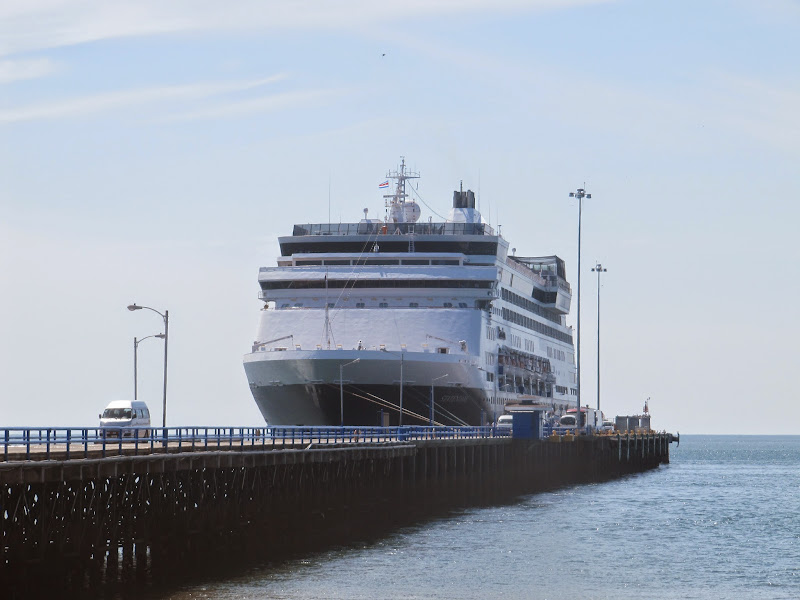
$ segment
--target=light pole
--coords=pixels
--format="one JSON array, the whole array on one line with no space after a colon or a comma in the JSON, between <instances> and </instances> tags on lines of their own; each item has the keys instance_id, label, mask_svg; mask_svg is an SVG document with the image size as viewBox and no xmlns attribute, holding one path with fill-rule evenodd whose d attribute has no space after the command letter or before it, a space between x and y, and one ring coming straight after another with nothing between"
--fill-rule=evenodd
<instances>
[{"instance_id":1,"label":"light pole","mask_svg":"<svg viewBox=\"0 0 800 600\"><path fill-rule=\"evenodd\" d=\"M436 380L442 379L448 376L448 374L444 374L431 380L430 405L430 425L433 426L434 424L434 384Z\"/></svg>"},{"instance_id":2,"label":"light pole","mask_svg":"<svg viewBox=\"0 0 800 600\"><path fill-rule=\"evenodd\" d=\"M597 410L600 411L600 272L607 272L607 269L603 267L600 263L596 263L596 267L592 268L592 272L597 272Z\"/></svg>"},{"instance_id":3,"label":"light pole","mask_svg":"<svg viewBox=\"0 0 800 600\"><path fill-rule=\"evenodd\" d=\"M143 309L147 309L160 315L164 322L164 359L163 382L163 395L162 418L162 427L166 427L167 388L168 341L168 333L169 313L167 309L164 313L162 313L150 307L136 305L135 303L127 307L129 311L134 311Z\"/></svg>"},{"instance_id":4,"label":"light pole","mask_svg":"<svg viewBox=\"0 0 800 600\"><path fill-rule=\"evenodd\" d=\"M403 396L404 388L403 390L404 380L404 363L405 345L401 343L401 348L399 353L400 361L400 370L399 393L399 415L398 426L402 426L403 412ZM382 349L383 352L396 356L399 354L396 352Z\"/></svg>"},{"instance_id":5,"label":"light pole","mask_svg":"<svg viewBox=\"0 0 800 600\"><path fill-rule=\"evenodd\" d=\"M343 428L344 424L343 409L343 367L351 365L359 362L361 358L353 360L347 363L340 363L339 367L340 375L339 379L340 387L340 424Z\"/></svg>"},{"instance_id":6,"label":"light pole","mask_svg":"<svg viewBox=\"0 0 800 600\"><path fill-rule=\"evenodd\" d=\"M578 430L581 425L581 382L580 359L580 337L581 333L580 320L581 313L580 308L580 290L581 246L581 229L582 201L584 198L591 199L591 194L586 193L583 188L579 188L576 192L570 192L568 196L578 198L579 206L578 237L577 272L577 341L576 364L577 377L576 388L577 403L576 420Z\"/></svg>"},{"instance_id":7,"label":"light pole","mask_svg":"<svg viewBox=\"0 0 800 600\"><path fill-rule=\"evenodd\" d=\"M163 339L165 338L164 334L159 333L159 334L150 335L140 339L134 338L134 400L138 400L138 345L143 341L150 338L156 338Z\"/></svg>"},{"instance_id":8,"label":"light pole","mask_svg":"<svg viewBox=\"0 0 800 600\"><path fill-rule=\"evenodd\" d=\"M401 347L400 373L400 387L399 408L400 412L399 417L399 427L402 427L403 411L403 375L404 357L404 353Z\"/></svg>"}]
</instances>

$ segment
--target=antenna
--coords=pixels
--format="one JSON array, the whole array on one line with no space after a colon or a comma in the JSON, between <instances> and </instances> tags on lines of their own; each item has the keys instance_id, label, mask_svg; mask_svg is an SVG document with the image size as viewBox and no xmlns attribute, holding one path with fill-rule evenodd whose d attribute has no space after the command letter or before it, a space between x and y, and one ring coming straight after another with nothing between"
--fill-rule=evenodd
<instances>
[{"instance_id":1,"label":"antenna","mask_svg":"<svg viewBox=\"0 0 800 600\"><path fill-rule=\"evenodd\" d=\"M387 178L396 180L395 190L393 194L387 194L382 197L392 201L385 204L388 206L392 203L404 203L407 196L405 187L407 179L418 179L420 176L419 172L405 171L405 158L401 155L401 163L399 171L391 171L387 173Z\"/></svg>"},{"instance_id":2,"label":"antenna","mask_svg":"<svg viewBox=\"0 0 800 600\"><path fill-rule=\"evenodd\" d=\"M405 209L408 196L406 192L406 181L410 179L418 179L420 176L419 172L406 171L405 157L401 155L401 163L398 171L391 171L387 173L387 179L396 179L395 189L393 193L384 195L387 218L387 222L390 220L396 222L415 222L419 215L419 208L411 199L410 206L414 209L411 213L416 215L416 218L409 219ZM413 185L411 189L413 192Z\"/></svg>"},{"instance_id":3,"label":"antenna","mask_svg":"<svg viewBox=\"0 0 800 600\"><path fill-rule=\"evenodd\" d=\"M478 185L477 204L477 208L480 213L481 205L481 177L480 170L479 168L478 177Z\"/></svg>"}]
</instances>

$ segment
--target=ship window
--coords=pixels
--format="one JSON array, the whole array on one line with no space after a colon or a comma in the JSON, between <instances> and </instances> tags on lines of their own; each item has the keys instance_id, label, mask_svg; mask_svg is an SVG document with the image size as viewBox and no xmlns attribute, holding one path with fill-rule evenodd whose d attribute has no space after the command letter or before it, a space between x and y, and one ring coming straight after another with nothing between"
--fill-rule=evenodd
<instances>
[{"instance_id":1,"label":"ship window","mask_svg":"<svg viewBox=\"0 0 800 600\"><path fill-rule=\"evenodd\" d=\"M285 303L281 305L281 308L287 308L291 305L289 303Z\"/></svg>"},{"instance_id":2,"label":"ship window","mask_svg":"<svg viewBox=\"0 0 800 600\"><path fill-rule=\"evenodd\" d=\"M458 265L460 261L456 260L436 259L431 260L431 265Z\"/></svg>"},{"instance_id":3,"label":"ship window","mask_svg":"<svg viewBox=\"0 0 800 600\"><path fill-rule=\"evenodd\" d=\"M365 303L363 302L359 302L357 303L356 304L356 308L363 308L365 307Z\"/></svg>"},{"instance_id":4,"label":"ship window","mask_svg":"<svg viewBox=\"0 0 800 600\"><path fill-rule=\"evenodd\" d=\"M402 259L401 264L406 265L429 265L429 260L415 259L406 259L408 260L403 260Z\"/></svg>"},{"instance_id":5,"label":"ship window","mask_svg":"<svg viewBox=\"0 0 800 600\"><path fill-rule=\"evenodd\" d=\"M437 349L437 353L444 354L448 354L449 348L445 347L440 347L438 348Z\"/></svg>"},{"instance_id":6,"label":"ship window","mask_svg":"<svg viewBox=\"0 0 800 600\"><path fill-rule=\"evenodd\" d=\"M386 302L380 302L379 305L380 308L386 308L388 307L388 303Z\"/></svg>"},{"instance_id":7,"label":"ship window","mask_svg":"<svg viewBox=\"0 0 800 600\"><path fill-rule=\"evenodd\" d=\"M459 308L467 308L467 303L463 302L459 302Z\"/></svg>"},{"instance_id":8,"label":"ship window","mask_svg":"<svg viewBox=\"0 0 800 600\"><path fill-rule=\"evenodd\" d=\"M384 288L434 288L489 289L493 286L491 281L458 280L448 279L400 279L393 278L389 279L360 279L353 281L349 279L327 279L327 285L324 279L294 280L279 280L261 281L261 291L274 290L322 289L327 287L331 289L354 288L361 289Z\"/></svg>"},{"instance_id":9,"label":"ship window","mask_svg":"<svg viewBox=\"0 0 800 600\"><path fill-rule=\"evenodd\" d=\"M448 308L452 308L452 306L453 306L451 302L445 302L444 304L443 302L443 307Z\"/></svg>"},{"instance_id":10,"label":"ship window","mask_svg":"<svg viewBox=\"0 0 800 600\"><path fill-rule=\"evenodd\" d=\"M325 260L324 263L326 265L350 265L350 260Z\"/></svg>"},{"instance_id":11,"label":"ship window","mask_svg":"<svg viewBox=\"0 0 800 600\"><path fill-rule=\"evenodd\" d=\"M419 303L417 302L410 302L408 307L415 308L419 307Z\"/></svg>"},{"instance_id":12,"label":"ship window","mask_svg":"<svg viewBox=\"0 0 800 600\"><path fill-rule=\"evenodd\" d=\"M327 307L330 309L335 307L335 303L333 302L329 302L328 304L327 302Z\"/></svg>"}]
</instances>

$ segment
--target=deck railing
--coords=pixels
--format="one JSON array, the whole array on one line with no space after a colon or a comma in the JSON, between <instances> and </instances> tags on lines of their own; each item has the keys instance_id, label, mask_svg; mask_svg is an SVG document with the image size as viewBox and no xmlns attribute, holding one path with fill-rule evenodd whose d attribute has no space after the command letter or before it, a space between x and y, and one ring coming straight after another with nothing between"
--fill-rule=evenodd
<instances>
[{"instance_id":1,"label":"deck railing","mask_svg":"<svg viewBox=\"0 0 800 600\"><path fill-rule=\"evenodd\" d=\"M424 426L380 427L323 427L287 426L271 427L266 425L255 427L224 427L190 426L138 429L126 427L82 428L28 427L0 428L1 462L27 460L57 460L189 451L302 448L319 444L390 443L421 440L495 438L511 437L511 428L494 426L470 427ZM574 434L574 428L552 427L546 425L542 428L544 437Z\"/></svg>"},{"instance_id":2,"label":"deck railing","mask_svg":"<svg viewBox=\"0 0 800 600\"><path fill-rule=\"evenodd\" d=\"M418 223L387 223L381 222L341 223L295 224L293 230L293 236L306 236L329 235L341 236L358 235L395 235L399 234L432 235L495 235L492 227L485 223L424 222Z\"/></svg>"}]
</instances>

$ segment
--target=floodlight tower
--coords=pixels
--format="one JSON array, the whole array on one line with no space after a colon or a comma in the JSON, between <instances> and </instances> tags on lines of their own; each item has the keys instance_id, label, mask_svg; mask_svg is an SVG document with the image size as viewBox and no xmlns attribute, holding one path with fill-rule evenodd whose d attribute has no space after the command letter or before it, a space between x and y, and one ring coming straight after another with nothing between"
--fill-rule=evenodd
<instances>
[{"instance_id":1,"label":"floodlight tower","mask_svg":"<svg viewBox=\"0 0 800 600\"><path fill-rule=\"evenodd\" d=\"M580 319L581 315L580 304L581 255L581 230L582 202L584 198L591 199L591 194L586 193L585 189L580 188L575 192L569 192L569 198L578 198L579 208L578 234L577 273L577 341L576 364L577 377L576 388L577 403L576 422L577 428L580 428L581 418L581 382L580 359L580 338L581 332Z\"/></svg>"},{"instance_id":2,"label":"floodlight tower","mask_svg":"<svg viewBox=\"0 0 800 600\"><path fill-rule=\"evenodd\" d=\"M600 411L600 272L607 272L607 269L603 267L600 263L596 263L596 267L592 268L592 272L597 272L597 410Z\"/></svg>"}]
</instances>

